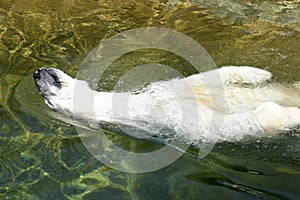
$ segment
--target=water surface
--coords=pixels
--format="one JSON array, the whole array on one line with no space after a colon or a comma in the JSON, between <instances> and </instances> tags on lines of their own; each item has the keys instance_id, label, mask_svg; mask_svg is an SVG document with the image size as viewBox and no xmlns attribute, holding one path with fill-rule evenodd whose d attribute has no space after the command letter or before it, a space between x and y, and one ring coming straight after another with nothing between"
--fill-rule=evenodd
<instances>
[{"instance_id":1,"label":"water surface","mask_svg":"<svg viewBox=\"0 0 300 200\"><path fill-rule=\"evenodd\" d=\"M300 80L300 48L300 1L231 0L157 1L141 0L129 1L87 0L53 0L49 1L29 0L23 1L1 0L0 7L0 144L0 199L192 199L300 199L300 143L299 132L291 131L267 138L250 138L240 142L232 143L228 142L218 143L213 150L206 158L199 160L187 154L166 168L146 174L133 174L117 171L98 162L84 147L73 126L48 115L51 111L46 107L35 89L31 75L38 67L57 67L74 76L85 57L100 41L122 31L134 28L151 26L169 28L186 34L201 44L210 54L217 66L230 65L249 65L269 70L275 75L276 81L289 84ZM123 73L138 64L157 62L173 66L185 76L196 72L190 65L178 57L167 52L144 50L130 53L114 63L111 69L99 84L100 90L110 90ZM112 129L107 135L116 144L136 151L154 148L161 145L151 141L139 141L115 134ZM191 148L190 155L198 151Z\"/></svg>"}]
</instances>

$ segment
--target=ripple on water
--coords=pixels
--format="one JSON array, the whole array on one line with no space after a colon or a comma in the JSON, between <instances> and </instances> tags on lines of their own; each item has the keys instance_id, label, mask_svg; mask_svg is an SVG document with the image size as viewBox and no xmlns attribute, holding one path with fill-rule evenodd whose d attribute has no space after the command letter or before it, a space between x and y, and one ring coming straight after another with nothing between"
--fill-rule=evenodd
<instances>
[{"instance_id":1,"label":"ripple on water","mask_svg":"<svg viewBox=\"0 0 300 200\"><path fill-rule=\"evenodd\" d=\"M101 39L109 37L118 32L133 28L150 26L170 28L185 33L203 45L218 66L225 65L249 65L271 70L279 82L291 82L300 81L299 43L300 39L299 18L300 6L298 1L247 1L237 0L221 1L217 0L207 1L200 0L188 1L171 0L167 2L142 0L130 1L59 0L49 1L32 0L24 1L1 0L0 7L0 127L0 198L12 199L96 199L100 196L110 198L152 198L159 197L167 199L200 198L268 198L295 199L299 198L300 163L299 132L286 133L276 138L263 138L259 141L245 141L241 143L219 143L210 155L202 160L193 159L186 155L168 167L156 172L145 174L130 174L116 171L102 165L87 152L76 136L75 129L51 116L53 112L48 109L38 95L31 77L32 72L40 67L57 67L74 76L80 64L88 52L98 44ZM104 80L108 90L120 74L134 65L134 58L141 62L161 61L165 64L178 65L181 61L171 55L160 52L135 52L113 64L112 77ZM109 138L128 148L149 149L156 144L150 143L144 144L111 134ZM194 72L185 65L179 69L185 76ZM143 54L152 58L139 58Z\"/></svg>"}]
</instances>

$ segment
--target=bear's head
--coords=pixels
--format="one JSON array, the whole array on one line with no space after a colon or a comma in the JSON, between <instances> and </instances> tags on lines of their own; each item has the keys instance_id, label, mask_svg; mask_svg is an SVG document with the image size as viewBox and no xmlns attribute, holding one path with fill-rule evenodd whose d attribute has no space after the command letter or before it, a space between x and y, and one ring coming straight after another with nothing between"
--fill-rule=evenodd
<instances>
[{"instance_id":1,"label":"bear's head","mask_svg":"<svg viewBox=\"0 0 300 200\"><path fill-rule=\"evenodd\" d=\"M61 107L61 105L67 105L71 103L72 102L68 102L72 99L74 85L75 83L75 79L74 79L62 71L58 69L50 68L49 69L45 68L41 68L39 69L33 73L33 76L35 83L40 95L44 97L46 103L49 107L53 109L57 109Z\"/></svg>"}]
</instances>

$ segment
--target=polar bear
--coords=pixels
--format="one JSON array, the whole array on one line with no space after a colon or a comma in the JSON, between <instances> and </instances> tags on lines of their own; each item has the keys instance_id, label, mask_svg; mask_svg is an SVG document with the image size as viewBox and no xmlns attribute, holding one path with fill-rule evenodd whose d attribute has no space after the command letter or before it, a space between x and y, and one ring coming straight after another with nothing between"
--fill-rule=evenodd
<instances>
[{"instance_id":1,"label":"polar bear","mask_svg":"<svg viewBox=\"0 0 300 200\"><path fill-rule=\"evenodd\" d=\"M247 135L256 135L273 134L288 129L296 128L300 126L300 101L300 91L298 86L288 87L281 84L272 82L272 74L267 71L253 67L243 66L238 67L232 66L227 66L186 77L152 83L146 86L138 92L98 92L90 89L86 81L75 79L58 69L52 68L40 68L32 74L40 95L44 97L46 104L52 109L69 116L104 123L121 124L138 128L157 135L163 135L165 130L171 130L172 133L192 142L200 140L204 141L217 140L235 141L243 139ZM76 95L79 99L79 104L74 105ZM92 101L92 111L89 107Z\"/></svg>"}]
</instances>

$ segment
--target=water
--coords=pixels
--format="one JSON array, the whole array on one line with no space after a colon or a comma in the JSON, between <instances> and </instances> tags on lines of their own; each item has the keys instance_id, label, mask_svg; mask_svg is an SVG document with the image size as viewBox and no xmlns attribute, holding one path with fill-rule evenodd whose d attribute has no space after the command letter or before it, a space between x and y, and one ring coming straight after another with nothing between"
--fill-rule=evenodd
<instances>
[{"instance_id":1,"label":"water","mask_svg":"<svg viewBox=\"0 0 300 200\"><path fill-rule=\"evenodd\" d=\"M299 131L291 131L270 137L260 138L250 138L236 143L224 142L216 144L212 152L202 160L194 159L197 149L191 148L188 153L166 168L146 174L132 174L114 170L100 163L84 148L73 126L54 117L52 112L45 105L35 89L31 75L38 67L55 67L75 76L79 66L88 53L104 38L108 38L119 32L133 28L151 26L170 28L186 34L200 43L208 52L214 60L217 66L228 65L249 65L269 70L275 75L276 81L289 84L300 80L299 60L300 22L299 15L300 5L299 1L248 1L244 0L218 1L150 1L146 0L126 1L68 1L39 1L35 0L19 1L1 0L0 5L0 114L0 199L228 199L238 198L243 199L299 199L300 157ZM195 73L194 69L177 56L166 52L145 50L133 52L115 62L99 84L101 90L110 90L125 71L137 64L144 64L154 61L173 66L184 75ZM108 130L107 135L113 142L127 149L138 151L145 151L159 148L161 144L151 141L141 141L115 134L113 130Z\"/></svg>"}]
</instances>

